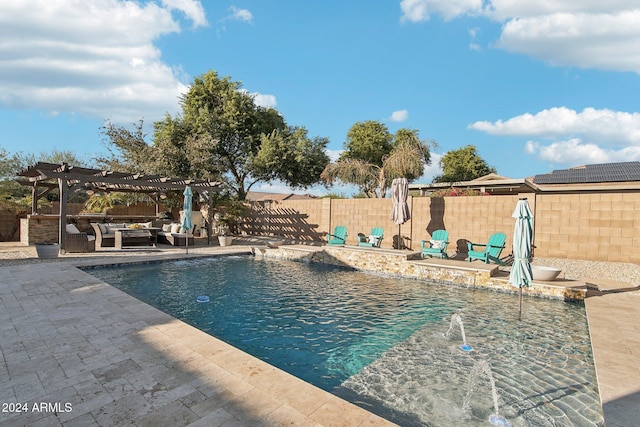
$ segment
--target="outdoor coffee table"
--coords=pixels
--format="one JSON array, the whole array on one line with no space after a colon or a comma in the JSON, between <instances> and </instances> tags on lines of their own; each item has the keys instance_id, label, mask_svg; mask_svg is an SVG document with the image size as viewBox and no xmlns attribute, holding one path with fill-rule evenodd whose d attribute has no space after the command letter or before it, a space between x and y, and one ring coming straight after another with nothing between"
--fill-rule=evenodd
<instances>
[{"instance_id":1,"label":"outdoor coffee table","mask_svg":"<svg viewBox=\"0 0 640 427\"><path fill-rule=\"evenodd\" d=\"M155 247L157 246L158 231L161 230L160 228L150 227L148 228L118 228L114 230L115 236L115 241L114 245L116 249L122 249L124 248L140 246L140 243L149 245Z\"/></svg>"}]
</instances>

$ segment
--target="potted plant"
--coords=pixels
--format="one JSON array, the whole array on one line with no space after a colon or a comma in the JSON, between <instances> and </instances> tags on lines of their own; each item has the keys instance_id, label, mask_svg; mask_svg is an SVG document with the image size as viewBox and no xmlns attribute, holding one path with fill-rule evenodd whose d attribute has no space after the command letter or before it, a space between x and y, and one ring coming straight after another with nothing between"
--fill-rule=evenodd
<instances>
[{"instance_id":1,"label":"potted plant","mask_svg":"<svg viewBox=\"0 0 640 427\"><path fill-rule=\"evenodd\" d=\"M240 226L244 213L245 215L246 208L242 202L234 201L228 201L220 207L220 211L215 213L213 217L214 221L214 232L218 237L221 246L231 245L233 240L233 236L240 233Z\"/></svg>"},{"instance_id":2,"label":"potted plant","mask_svg":"<svg viewBox=\"0 0 640 427\"><path fill-rule=\"evenodd\" d=\"M38 258L46 259L57 258L59 253L59 244L46 241L40 244L36 244L36 251Z\"/></svg>"},{"instance_id":3,"label":"potted plant","mask_svg":"<svg viewBox=\"0 0 640 427\"><path fill-rule=\"evenodd\" d=\"M227 220L226 216L218 212L213 215L214 225L212 231L218 238L220 246L227 246L232 244L232 237L230 234L229 228L227 224Z\"/></svg>"},{"instance_id":4,"label":"potted plant","mask_svg":"<svg viewBox=\"0 0 640 427\"><path fill-rule=\"evenodd\" d=\"M233 236L231 234L230 236L229 227L226 225L219 225L217 228L216 232L218 236L218 239L220 246L228 246L232 244L233 240Z\"/></svg>"}]
</instances>

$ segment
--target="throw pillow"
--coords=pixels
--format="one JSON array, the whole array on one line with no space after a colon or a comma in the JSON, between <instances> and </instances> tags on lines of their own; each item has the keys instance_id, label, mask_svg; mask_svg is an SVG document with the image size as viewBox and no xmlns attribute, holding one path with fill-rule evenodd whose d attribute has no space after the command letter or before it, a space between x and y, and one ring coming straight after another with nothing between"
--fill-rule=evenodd
<instances>
[{"instance_id":1,"label":"throw pillow","mask_svg":"<svg viewBox=\"0 0 640 427\"><path fill-rule=\"evenodd\" d=\"M173 223L175 224L171 224L171 232L172 234L176 234L181 232L181 224Z\"/></svg>"}]
</instances>

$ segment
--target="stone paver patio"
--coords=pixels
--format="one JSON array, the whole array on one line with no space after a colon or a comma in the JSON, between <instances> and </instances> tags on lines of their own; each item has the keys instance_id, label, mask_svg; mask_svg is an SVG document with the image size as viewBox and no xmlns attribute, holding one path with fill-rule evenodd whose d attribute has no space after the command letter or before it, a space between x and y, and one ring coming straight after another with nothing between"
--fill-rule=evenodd
<instances>
[{"instance_id":1,"label":"stone paver patio","mask_svg":"<svg viewBox=\"0 0 640 427\"><path fill-rule=\"evenodd\" d=\"M26 262L0 267L0 380L1 426L103 426L110 425L275 426L279 425L314 426L381 426L393 424L277 369L147 305L78 269L76 265L100 264L109 256L109 263L185 256L183 251L130 252L123 258L119 252L95 253L84 256L65 256L54 262ZM607 426L631 426L640 418L640 290L633 288L618 289L614 287L587 299L586 305L600 390ZM191 256L215 253L248 251L249 247L235 246L231 248L192 248ZM28 258L32 249L11 247L4 250L22 253L13 258ZM27 404L26 411L18 412L15 404Z\"/></svg>"}]
</instances>

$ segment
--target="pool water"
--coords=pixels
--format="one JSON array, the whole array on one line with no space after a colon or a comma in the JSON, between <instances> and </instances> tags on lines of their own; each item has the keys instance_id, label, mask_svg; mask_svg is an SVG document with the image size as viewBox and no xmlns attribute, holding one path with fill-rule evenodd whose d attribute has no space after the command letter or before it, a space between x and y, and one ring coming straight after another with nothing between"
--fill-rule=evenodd
<instances>
[{"instance_id":1,"label":"pool water","mask_svg":"<svg viewBox=\"0 0 640 427\"><path fill-rule=\"evenodd\" d=\"M92 269L92 274L141 300L304 380L364 407L402 425L490 425L488 419L495 412L489 377L495 382L500 414L513 426L581 426L604 425L597 388L584 307L557 301L528 298L524 300L523 321L517 321L518 297L499 293L446 286L428 282L371 275L329 266L241 256L230 256L193 260ZM444 336L454 312L463 318L467 343L475 349L470 352L460 351L461 335L455 332L447 340ZM474 377L469 375L482 359L490 364L490 373ZM209 302L198 302L198 296L209 296ZM462 408L465 399L470 400L468 407Z\"/></svg>"}]
</instances>

